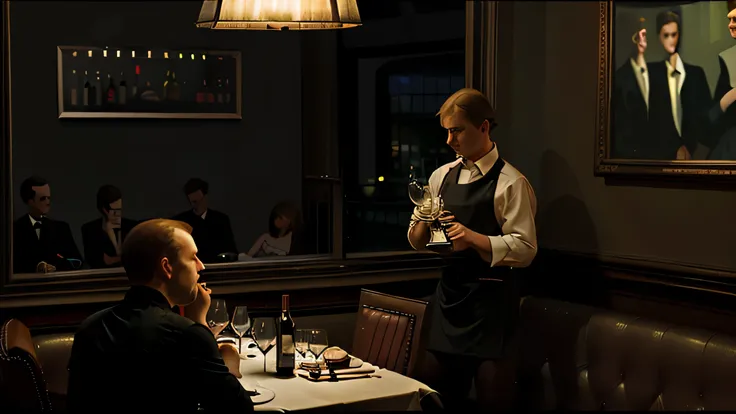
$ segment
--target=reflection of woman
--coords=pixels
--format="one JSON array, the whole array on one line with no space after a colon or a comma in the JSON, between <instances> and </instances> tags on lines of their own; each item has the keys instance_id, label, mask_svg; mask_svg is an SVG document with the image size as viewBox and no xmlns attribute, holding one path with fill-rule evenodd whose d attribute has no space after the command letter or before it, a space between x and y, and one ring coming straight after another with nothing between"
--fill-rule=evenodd
<instances>
[{"instance_id":1,"label":"reflection of woman","mask_svg":"<svg viewBox=\"0 0 736 414\"><path fill-rule=\"evenodd\" d=\"M736 160L736 107L734 103L736 99L736 45L719 54L719 64L721 71L715 91L714 105L709 113L709 117L712 125L711 142L712 150L708 158L714 160ZM728 28L732 38L736 39L736 1L727 2L729 12L727 16L729 20Z\"/></svg>"},{"instance_id":2,"label":"reflection of woman","mask_svg":"<svg viewBox=\"0 0 736 414\"><path fill-rule=\"evenodd\" d=\"M288 255L300 254L299 243L299 236L302 225L301 214L299 209L294 203L288 202L281 202L272 209L269 220L269 232L260 236L248 252L247 255L251 257L283 256Z\"/></svg>"}]
</instances>

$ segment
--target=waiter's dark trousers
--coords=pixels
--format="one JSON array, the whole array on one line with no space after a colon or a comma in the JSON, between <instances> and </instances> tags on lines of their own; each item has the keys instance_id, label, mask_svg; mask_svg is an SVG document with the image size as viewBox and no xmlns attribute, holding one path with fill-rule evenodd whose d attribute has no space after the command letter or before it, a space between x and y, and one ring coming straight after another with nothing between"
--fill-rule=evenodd
<instances>
[{"instance_id":1,"label":"waiter's dark trousers","mask_svg":"<svg viewBox=\"0 0 736 414\"><path fill-rule=\"evenodd\" d=\"M440 393L442 402L446 411L454 411L468 412L467 410L486 412L491 411L508 411L512 409L516 394L515 377L516 369L513 358L507 358L495 360L486 360L470 356L463 356L427 351L417 367L417 379ZM476 396L475 405L468 399L473 379L475 380Z\"/></svg>"}]
</instances>

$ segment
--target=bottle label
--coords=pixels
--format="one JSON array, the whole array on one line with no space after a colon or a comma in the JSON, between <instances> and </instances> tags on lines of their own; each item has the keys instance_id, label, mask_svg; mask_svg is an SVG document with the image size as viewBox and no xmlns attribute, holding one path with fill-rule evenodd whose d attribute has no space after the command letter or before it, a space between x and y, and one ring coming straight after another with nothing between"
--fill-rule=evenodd
<instances>
[{"instance_id":1,"label":"bottle label","mask_svg":"<svg viewBox=\"0 0 736 414\"><path fill-rule=\"evenodd\" d=\"M77 89L76 88L72 88L74 89L71 89L71 94L70 101L72 106L76 106L78 103L77 93Z\"/></svg>"},{"instance_id":2,"label":"bottle label","mask_svg":"<svg viewBox=\"0 0 736 414\"><path fill-rule=\"evenodd\" d=\"M282 335L282 354L285 355L294 355L295 351L295 348L292 335Z\"/></svg>"},{"instance_id":3,"label":"bottle label","mask_svg":"<svg viewBox=\"0 0 736 414\"><path fill-rule=\"evenodd\" d=\"M89 104L89 88L85 87L83 91L83 104L84 106L88 106Z\"/></svg>"},{"instance_id":4,"label":"bottle label","mask_svg":"<svg viewBox=\"0 0 736 414\"><path fill-rule=\"evenodd\" d=\"M119 89L119 93L118 100L121 105L126 103L126 86L120 86Z\"/></svg>"}]
</instances>

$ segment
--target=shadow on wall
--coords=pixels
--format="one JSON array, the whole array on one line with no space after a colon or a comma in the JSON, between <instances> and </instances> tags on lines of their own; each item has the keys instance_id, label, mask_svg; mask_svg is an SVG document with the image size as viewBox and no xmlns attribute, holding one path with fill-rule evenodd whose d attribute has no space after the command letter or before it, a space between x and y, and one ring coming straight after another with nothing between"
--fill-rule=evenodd
<instances>
[{"instance_id":1,"label":"shadow on wall","mask_svg":"<svg viewBox=\"0 0 736 414\"><path fill-rule=\"evenodd\" d=\"M547 150L542 155L540 169L540 186L538 196L538 210L536 221L539 248L596 254L599 250L599 246L596 228L587 206L582 200L583 196L578 180L568 162L555 151ZM541 250L533 268L531 289L554 295L563 299L584 303L601 299L603 276L602 271L592 266L571 266L552 253Z\"/></svg>"}]
</instances>

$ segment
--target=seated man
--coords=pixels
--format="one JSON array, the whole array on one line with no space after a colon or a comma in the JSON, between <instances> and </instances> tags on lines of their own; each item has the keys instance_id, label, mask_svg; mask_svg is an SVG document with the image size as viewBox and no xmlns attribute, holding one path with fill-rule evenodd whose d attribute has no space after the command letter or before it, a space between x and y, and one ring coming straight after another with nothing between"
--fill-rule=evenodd
<instances>
[{"instance_id":1,"label":"seated man","mask_svg":"<svg viewBox=\"0 0 736 414\"><path fill-rule=\"evenodd\" d=\"M225 261L217 256L223 253L231 253L236 257L238 252L234 238L229 217L224 213L208 208L208 183L198 178L191 178L184 186L183 190L192 208L173 217L174 220L182 221L193 227L192 236L200 251L199 256L204 263L220 262Z\"/></svg>"},{"instance_id":2,"label":"seated man","mask_svg":"<svg viewBox=\"0 0 736 414\"><path fill-rule=\"evenodd\" d=\"M81 228L85 260L91 268L104 268L120 266L120 256L123 242L132 228L138 223L122 217L122 194L119 188L112 185L103 185L98 191L96 197L97 208L102 217L85 224Z\"/></svg>"},{"instance_id":3,"label":"seated man","mask_svg":"<svg viewBox=\"0 0 736 414\"><path fill-rule=\"evenodd\" d=\"M18 218L13 225L13 273L25 273L44 272L56 270L72 270L81 267L82 259L72 235L70 227L68 223L51 219L46 215L50 212L51 197L49 183L42 178L33 176L24 180L20 187L20 195L27 208L27 213Z\"/></svg>"},{"instance_id":4,"label":"seated man","mask_svg":"<svg viewBox=\"0 0 736 414\"><path fill-rule=\"evenodd\" d=\"M204 266L197 256L197 248L190 234L192 228L184 223L163 219L145 221L134 227L123 244L122 263L132 286L118 305L95 314L86 319L75 336L69 364L68 406L70 413L124 413L147 412L170 413L195 413L200 405L206 412L253 412L253 403L234 375L229 372L219 352L216 341L205 321L210 302L210 291L196 282ZM174 305L184 306L184 317L172 311Z\"/></svg>"}]
</instances>

